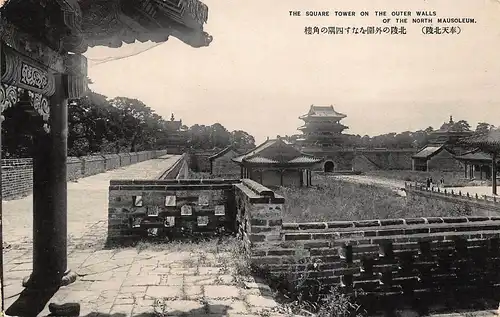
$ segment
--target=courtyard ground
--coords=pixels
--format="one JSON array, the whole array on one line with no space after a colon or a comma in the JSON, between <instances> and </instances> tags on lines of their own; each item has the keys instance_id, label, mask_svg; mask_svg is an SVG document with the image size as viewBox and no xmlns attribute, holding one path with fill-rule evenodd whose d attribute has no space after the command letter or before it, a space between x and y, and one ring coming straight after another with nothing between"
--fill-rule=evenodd
<instances>
[{"instance_id":1,"label":"courtyard ground","mask_svg":"<svg viewBox=\"0 0 500 317\"><path fill-rule=\"evenodd\" d=\"M76 302L81 304L81 316L137 316L155 312L165 315L201 315L224 316L277 314L278 305L272 298L268 287L248 277L238 275L238 264L231 258L232 254L220 246L179 245L175 248L128 248L106 249L104 245L107 232L107 212L109 179L153 179L176 162L177 156L167 156L161 159L151 160L81 179L74 183L68 183L68 267L79 275L78 280L69 286L61 288L52 299L55 303ZM5 307L9 306L23 289L21 285L22 279L30 274L32 267L32 195L21 199L3 202ZM47 309L42 315L48 314Z\"/></svg>"},{"instance_id":2,"label":"courtyard ground","mask_svg":"<svg viewBox=\"0 0 500 317\"><path fill-rule=\"evenodd\" d=\"M388 188L393 189L399 189L405 187L405 181L377 176L365 175L336 175L334 176L323 176L326 177L334 177L338 179L355 183L370 185L374 185Z\"/></svg>"}]
</instances>

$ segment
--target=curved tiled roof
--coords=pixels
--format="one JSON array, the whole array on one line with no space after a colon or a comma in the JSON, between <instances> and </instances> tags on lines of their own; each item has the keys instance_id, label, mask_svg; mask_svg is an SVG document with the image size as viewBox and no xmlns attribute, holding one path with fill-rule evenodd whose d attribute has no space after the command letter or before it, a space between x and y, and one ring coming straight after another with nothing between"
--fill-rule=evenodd
<instances>
[{"instance_id":1,"label":"curved tiled roof","mask_svg":"<svg viewBox=\"0 0 500 317\"><path fill-rule=\"evenodd\" d=\"M241 163L268 164L312 164L320 162L321 160L310 155L303 153L296 149L293 145L286 142L280 138L268 140L258 146L252 150L244 154L233 159L234 162Z\"/></svg>"},{"instance_id":2,"label":"curved tiled roof","mask_svg":"<svg viewBox=\"0 0 500 317\"><path fill-rule=\"evenodd\" d=\"M428 158L436 154L443 149L443 146L427 146L421 150L411 157L416 158Z\"/></svg>"},{"instance_id":3,"label":"curved tiled roof","mask_svg":"<svg viewBox=\"0 0 500 317\"><path fill-rule=\"evenodd\" d=\"M495 129L482 134L475 135L461 139L459 143L462 145L481 149L482 151L491 152L500 152L500 129Z\"/></svg>"},{"instance_id":4,"label":"curved tiled roof","mask_svg":"<svg viewBox=\"0 0 500 317\"><path fill-rule=\"evenodd\" d=\"M222 150L213 155L209 157L210 162L211 161L215 159L224 155L232 150L233 151L236 153L238 153L239 152L235 150L233 145L230 145L228 146Z\"/></svg>"},{"instance_id":5,"label":"curved tiled roof","mask_svg":"<svg viewBox=\"0 0 500 317\"><path fill-rule=\"evenodd\" d=\"M333 105L327 105L329 106L321 105L311 105L310 109L308 113L299 117L301 119L307 118L309 117L336 118L343 118L347 117L345 114L335 111Z\"/></svg>"}]
</instances>

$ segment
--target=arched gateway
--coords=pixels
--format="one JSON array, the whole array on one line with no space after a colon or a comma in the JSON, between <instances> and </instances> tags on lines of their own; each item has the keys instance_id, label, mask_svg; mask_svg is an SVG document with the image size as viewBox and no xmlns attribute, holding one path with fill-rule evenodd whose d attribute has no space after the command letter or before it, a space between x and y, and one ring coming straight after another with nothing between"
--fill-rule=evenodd
<instances>
[{"instance_id":1,"label":"arched gateway","mask_svg":"<svg viewBox=\"0 0 500 317\"><path fill-rule=\"evenodd\" d=\"M335 164L331 161L326 161L324 164L324 172L329 173L333 172L335 167Z\"/></svg>"},{"instance_id":2,"label":"arched gateway","mask_svg":"<svg viewBox=\"0 0 500 317\"><path fill-rule=\"evenodd\" d=\"M82 55L89 47L98 46L119 47L124 43L153 41L158 43L166 41L171 34L192 47L204 47L211 43L212 37L202 30L208 16L208 7L197 0L176 1L122 0L90 0L86 1L70 0L45 1L41 0L12 0L0 2L0 110L21 105L30 116L31 132L34 140L33 167L33 271L23 284L25 288L18 299L7 309L6 314L13 316L37 316L58 288L74 281L76 277L67 267L67 194L66 171L67 147L67 101L80 99L87 90L87 59Z\"/></svg>"}]
</instances>

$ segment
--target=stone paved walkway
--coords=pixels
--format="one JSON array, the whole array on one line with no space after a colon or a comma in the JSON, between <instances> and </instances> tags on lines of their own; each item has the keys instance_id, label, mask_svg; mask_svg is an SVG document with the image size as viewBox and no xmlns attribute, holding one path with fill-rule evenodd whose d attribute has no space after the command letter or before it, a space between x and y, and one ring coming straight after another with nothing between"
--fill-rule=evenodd
<instances>
[{"instance_id":1,"label":"stone paved walkway","mask_svg":"<svg viewBox=\"0 0 500 317\"><path fill-rule=\"evenodd\" d=\"M167 169L179 158L175 155L167 155L162 158L142 162L103 173L80 179L76 182L68 182L68 233L70 239L81 237L90 230L92 226L98 222L107 220L108 189L110 179L143 179L154 178ZM3 234L4 246L15 248L24 247L30 245L32 240L32 195L20 199L3 202Z\"/></svg>"},{"instance_id":2,"label":"stone paved walkway","mask_svg":"<svg viewBox=\"0 0 500 317\"><path fill-rule=\"evenodd\" d=\"M139 246L129 248L105 249L104 244L107 231L107 220L108 188L110 179L136 179L153 178L172 165L177 157L170 157L165 159L142 162L116 170L82 179L75 183L68 183L68 266L80 276L75 283L60 289L52 299L55 303L78 302L82 305L80 316L101 316L128 317L149 316L156 312L156 316L242 316L250 315L283 316L283 311L273 299L269 287L259 283L241 272L240 264L234 252L227 252L228 245L217 245L217 241L206 242L202 245L178 244ZM21 280L31 273L32 266L32 232L31 211L32 195L22 199L4 202L4 270L6 307L12 304L22 290ZM48 315L47 308L41 315Z\"/></svg>"}]
</instances>

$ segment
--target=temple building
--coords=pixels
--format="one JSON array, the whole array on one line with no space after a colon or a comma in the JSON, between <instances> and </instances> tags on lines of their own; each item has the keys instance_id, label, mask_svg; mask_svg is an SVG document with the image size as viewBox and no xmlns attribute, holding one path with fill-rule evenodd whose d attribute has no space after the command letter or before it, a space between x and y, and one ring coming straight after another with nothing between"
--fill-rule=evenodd
<instances>
[{"instance_id":1,"label":"temple building","mask_svg":"<svg viewBox=\"0 0 500 317\"><path fill-rule=\"evenodd\" d=\"M184 153L187 147L188 139L189 139L188 134L188 128L182 125L182 120L175 120L174 114L172 113L170 120L165 122L165 128L168 134L166 140L161 141L167 149L168 153L175 154L180 154Z\"/></svg>"},{"instance_id":2,"label":"temple building","mask_svg":"<svg viewBox=\"0 0 500 317\"><path fill-rule=\"evenodd\" d=\"M463 168L461 162L454 157L465 153L465 149L458 143L460 139L471 136L474 132L461 130L456 128L452 117L450 115L450 119L448 123L444 123L440 129L430 133L427 145L412 156L412 169L416 171L458 171Z\"/></svg>"},{"instance_id":3,"label":"temple building","mask_svg":"<svg viewBox=\"0 0 500 317\"><path fill-rule=\"evenodd\" d=\"M338 112L334 109L333 105L311 105L309 111L298 118L304 121L304 125L298 128L302 133L295 141L295 145L303 152L313 156L322 158L322 163L317 164L313 170L328 172L351 170L353 167L354 153L344 148L345 135L343 133L348 127L339 122L347 116Z\"/></svg>"},{"instance_id":4,"label":"temple building","mask_svg":"<svg viewBox=\"0 0 500 317\"><path fill-rule=\"evenodd\" d=\"M304 125L298 128L303 134L302 138L301 138L296 141L304 147L326 147L341 146L343 137L342 132L349 127L347 127L339 122L346 117L346 115L335 111L332 105L328 106L312 105L311 106L307 114L301 116L298 118L304 121Z\"/></svg>"},{"instance_id":5,"label":"temple building","mask_svg":"<svg viewBox=\"0 0 500 317\"><path fill-rule=\"evenodd\" d=\"M265 186L269 187L286 186L310 186L312 181L311 172L314 166L321 162L321 159L313 157L298 150L291 144L279 138L275 139L268 139L263 143L247 153L232 159L235 162L240 165L240 178L249 178L260 183Z\"/></svg>"}]
</instances>

